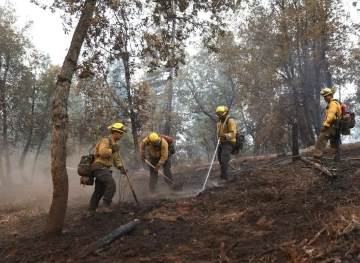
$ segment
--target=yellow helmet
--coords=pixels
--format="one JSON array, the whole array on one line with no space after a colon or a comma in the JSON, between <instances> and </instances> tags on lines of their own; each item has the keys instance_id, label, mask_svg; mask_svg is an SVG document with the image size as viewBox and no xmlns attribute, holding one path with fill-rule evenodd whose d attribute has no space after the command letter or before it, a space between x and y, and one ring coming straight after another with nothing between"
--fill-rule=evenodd
<instances>
[{"instance_id":1,"label":"yellow helmet","mask_svg":"<svg viewBox=\"0 0 360 263\"><path fill-rule=\"evenodd\" d=\"M335 89L333 88L325 88L321 90L320 94L324 97L326 97L328 95L333 95L335 93Z\"/></svg>"},{"instance_id":2,"label":"yellow helmet","mask_svg":"<svg viewBox=\"0 0 360 263\"><path fill-rule=\"evenodd\" d=\"M149 132L148 138L149 142L153 145L157 145L160 144L161 140L161 138L157 133L151 132L150 134Z\"/></svg>"},{"instance_id":3,"label":"yellow helmet","mask_svg":"<svg viewBox=\"0 0 360 263\"><path fill-rule=\"evenodd\" d=\"M116 123L108 127L108 130L111 131L115 131L123 133L127 133L127 131L123 124L121 123Z\"/></svg>"},{"instance_id":4,"label":"yellow helmet","mask_svg":"<svg viewBox=\"0 0 360 263\"><path fill-rule=\"evenodd\" d=\"M217 106L216 113L216 114L218 117L222 117L223 116L228 112L228 108L225 106L219 106L218 108Z\"/></svg>"}]
</instances>

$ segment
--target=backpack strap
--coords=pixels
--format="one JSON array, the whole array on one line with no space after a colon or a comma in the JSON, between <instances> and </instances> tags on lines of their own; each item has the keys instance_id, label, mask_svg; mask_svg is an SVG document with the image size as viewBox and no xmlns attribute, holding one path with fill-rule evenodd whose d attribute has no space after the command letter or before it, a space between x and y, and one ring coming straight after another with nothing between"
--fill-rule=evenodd
<instances>
[{"instance_id":1,"label":"backpack strap","mask_svg":"<svg viewBox=\"0 0 360 263\"><path fill-rule=\"evenodd\" d=\"M108 137L104 137L96 144L92 146L89 150L89 154L91 154L91 150L95 147L96 147L99 142L106 138L107 138L109 142L109 146L111 146L111 139L108 135ZM97 159L98 156L95 156L95 153L94 155Z\"/></svg>"}]
</instances>

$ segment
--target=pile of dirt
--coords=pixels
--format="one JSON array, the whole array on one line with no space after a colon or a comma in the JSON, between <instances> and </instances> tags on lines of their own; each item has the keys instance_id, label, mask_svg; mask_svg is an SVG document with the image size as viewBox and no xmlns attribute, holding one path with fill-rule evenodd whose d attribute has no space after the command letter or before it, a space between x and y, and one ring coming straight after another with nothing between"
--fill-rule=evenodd
<instances>
[{"instance_id":1,"label":"pile of dirt","mask_svg":"<svg viewBox=\"0 0 360 263\"><path fill-rule=\"evenodd\" d=\"M148 175L146 171L134 174L131 180L141 205L134 205L130 191L121 190L120 199L127 200L116 204L114 214L97 213L94 217L86 217L86 209L92 190L87 189L85 194L79 194L79 186L71 184L70 192L74 193L70 198L66 222L62 236L51 242L39 242L46 220L51 198L51 188L41 192L30 190L29 186L19 185L14 190L1 188L0 195L2 202L0 206L0 262L182 262L360 262L360 200L359 196L360 182L360 144L342 146L342 158L346 161L336 164L325 158L323 166L337 176L328 177L307 163L276 156L241 158L231 161L234 168L230 181L218 182L219 164L214 165L206 189L200 193L210 165L200 165L174 168L173 172L175 181L184 183L184 190L176 193L167 188L163 180L159 180L157 192L152 195L148 190ZM80 259L76 257L82 249L116 229L117 228L138 218L141 222L133 231L110 244ZM21 192L27 196L19 197L16 193Z\"/></svg>"}]
</instances>

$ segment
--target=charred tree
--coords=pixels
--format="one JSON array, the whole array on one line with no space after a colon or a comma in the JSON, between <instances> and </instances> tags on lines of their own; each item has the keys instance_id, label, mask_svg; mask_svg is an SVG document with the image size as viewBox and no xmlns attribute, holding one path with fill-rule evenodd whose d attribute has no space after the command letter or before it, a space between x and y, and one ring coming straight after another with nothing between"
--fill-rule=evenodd
<instances>
[{"instance_id":1,"label":"charred tree","mask_svg":"<svg viewBox=\"0 0 360 263\"><path fill-rule=\"evenodd\" d=\"M66 169L66 146L68 130L68 120L67 105L70 87L73 75L75 71L81 48L88 30L91 25L92 19L97 0L86 0L83 7L79 21L74 32L72 40L67 54L63 63L62 68L57 81L52 113L52 130L51 153L52 162L51 169L53 184L53 197L51 207L43 234L41 240L46 241L61 235L67 209L68 191L68 177Z\"/></svg>"}]
</instances>

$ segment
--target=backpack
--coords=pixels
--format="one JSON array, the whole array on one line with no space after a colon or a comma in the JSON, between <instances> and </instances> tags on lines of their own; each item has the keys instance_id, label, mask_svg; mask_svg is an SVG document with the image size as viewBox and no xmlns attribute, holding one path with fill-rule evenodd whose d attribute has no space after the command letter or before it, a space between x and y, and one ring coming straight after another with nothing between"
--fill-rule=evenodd
<instances>
[{"instance_id":1,"label":"backpack","mask_svg":"<svg viewBox=\"0 0 360 263\"><path fill-rule=\"evenodd\" d=\"M168 144L168 150L170 154L175 154L176 150L175 152L175 148L173 142L173 138L169 136L162 134L159 135L166 140Z\"/></svg>"},{"instance_id":2,"label":"backpack","mask_svg":"<svg viewBox=\"0 0 360 263\"><path fill-rule=\"evenodd\" d=\"M239 154L240 150L244 149L243 148L243 145L245 140L245 136L241 134L238 131L236 134L236 139L235 146L234 146L232 151L231 154L235 155Z\"/></svg>"},{"instance_id":3,"label":"backpack","mask_svg":"<svg viewBox=\"0 0 360 263\"><path fill-rule=\"evenodd\" d=\"M343 104L337 100L334 101L336 101L339 103L342 110L342 115L339 119L338 121L338 125L334 125L339 129L339 134L346 135L350 135L350 129L354 128L356 123L355 118L355 114L354 112L346 111L347 106L344 104Z\"/></svg>"},{"instance_id":4,"label":"backpack","mask_svg":"<svg viewBox=\"0 0 360 263\"><path fill-rule=\"evenodd\" d=\"M235 137L236 139L235 146L234 146L232 151L231 153L232 155L236 155L239 154L240 150L244 149L243 148L243 145L245 141L245 136L242 134L238 132L237 131ZM230 117L228 119L232 118L234 117Z\"/></svg>"},{"instance_id":5,"label":"backpack","mask_svg":"<svg viewBox=\"0 0 360 263\"><path fill-rule=\"evenodd\" d=\"M81 158L79 163L77 167L77 172L79 176L81 176L80 180L80 184L87 185L93 185L94 181L94 179L91 172L91 165L94 163L95 159L95 155L92 153L90 153L91 151L96 145L95 145L90 148L89 153L88 155L83 155ZM108 136L107 138L109 139L109 144L111 144L111 140Z\"/></svg>"},{"instance_id":6,"label":"backpack","mask_svg":"<svg viewBox=\"0 0 360 263\"><path fill-rule=\"evenodd\" d=\"M347 111L343 111L342 116L340 120L339 127L339 133L341 133L343 135L350 135L350 129L354 128L356 123L355 118L355 113L353 112Z\"/></svg>"}]
</instances>

